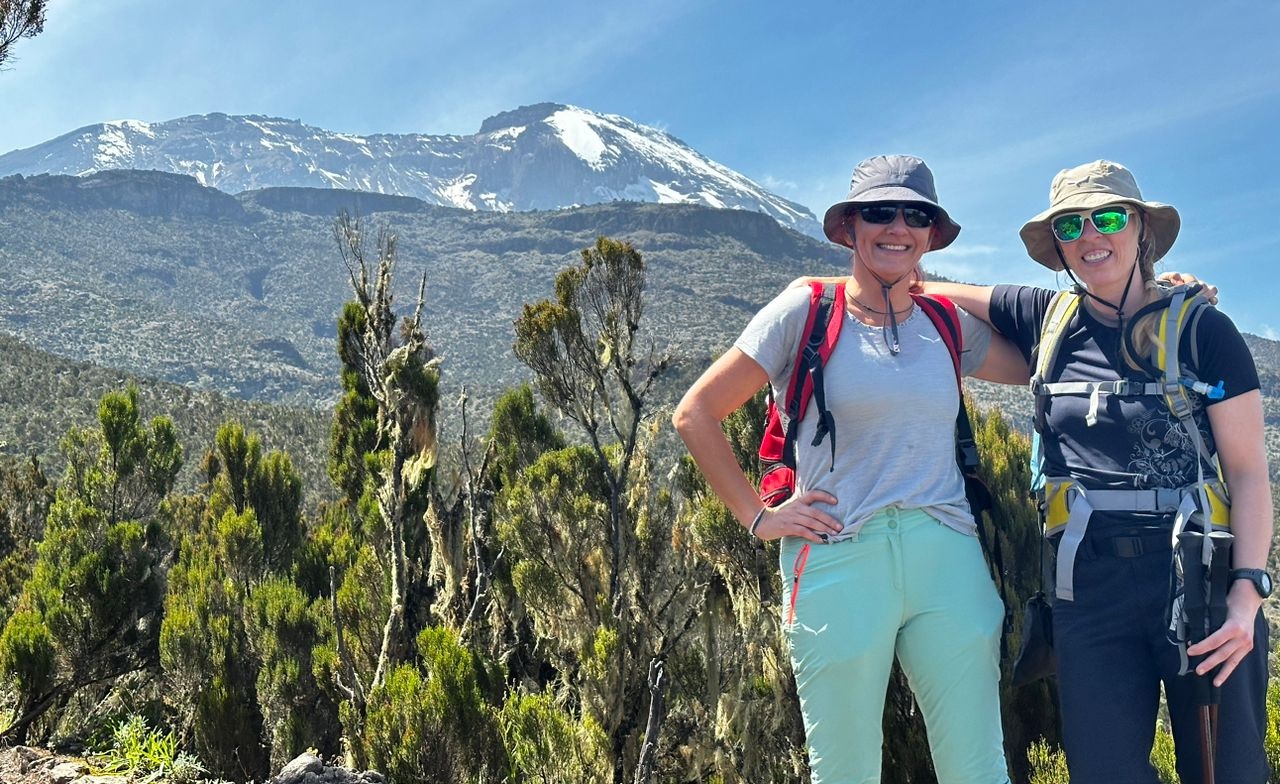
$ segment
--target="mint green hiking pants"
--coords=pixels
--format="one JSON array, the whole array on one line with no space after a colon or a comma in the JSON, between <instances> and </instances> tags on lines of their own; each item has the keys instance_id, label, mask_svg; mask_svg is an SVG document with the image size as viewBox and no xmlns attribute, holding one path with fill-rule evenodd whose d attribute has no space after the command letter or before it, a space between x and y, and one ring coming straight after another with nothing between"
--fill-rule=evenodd
<instances>
[{"instance_id":1,"label":"mint green hiking pants","mask_svg":"<svg viewBox=\"0 0 1280 784\"><path fill-rule=\"evenodd\" d=\"M878 784L881 780L882 716L893 659L897 655L922 712L939 784L1006 784L1009 780L1003 749L999 699L999 643L1004 609L991 581L978 540L945 526L921 510L888 507L866 522L855 539L822 546L789 536L782 541L783 614L804 722L813 784Z\"/></svg>"}]
</instances>

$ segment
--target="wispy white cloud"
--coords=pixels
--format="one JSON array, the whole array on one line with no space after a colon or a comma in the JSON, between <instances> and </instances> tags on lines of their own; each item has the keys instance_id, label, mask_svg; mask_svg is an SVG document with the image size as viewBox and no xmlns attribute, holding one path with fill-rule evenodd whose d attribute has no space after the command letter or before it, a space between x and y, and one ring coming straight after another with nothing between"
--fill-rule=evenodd
<instances>
[{"instance_id":1,"label":"wispy white cloud","mask_svg":"<svg viewBox=\"0 0 1280 784\"><path fill-rule=\"evenodd\" d=\"M952 176L981 176L990 172L1024 169L1041 162L1051 161L1053 166L1066 167L1075 159L1064 156L1064 151L1079 148L1085 139L1089 148L1102 148L1167 128L1187 125L1200 118L1221 115L1241 107L1271 100L1280 95L1280 81L1269 75L1259 75L1226 85L1218 81L1197 85L1188 85L1182 100L1171 102L1136 102L1126 110L1112 108L1103 118L1092 114L1077 118L1070 114L1055 116L1048 127L1015 136L993 135L984 131L976 138L967 138L965 144L972 154L957 156L950 161L948 173Z\"/></svg>"},{"instance_id":2,"label":"wispy white cloud","mask_svg":"<svg viewBox=\"0 0 1280 784\"><path fill-rule=\"evenodd\" d=\"M1268 324L1265 324L1261 326L1259 335L1267 339L1275 341L1280 340L1280 332L1274 327Z\"/></svg>"},{"instance_id":3,"label":"wispy white cloud","mask_svg":"<svg viewBox=\"0 0 1280 784\"><path fill-rule=\"evenodd\" d=\"M794 192L798 190L799 186L795 181L776 177L771 174L766 174L756 181L772 191L779 192L779 191Z\"/></svg>"}]
</instances>

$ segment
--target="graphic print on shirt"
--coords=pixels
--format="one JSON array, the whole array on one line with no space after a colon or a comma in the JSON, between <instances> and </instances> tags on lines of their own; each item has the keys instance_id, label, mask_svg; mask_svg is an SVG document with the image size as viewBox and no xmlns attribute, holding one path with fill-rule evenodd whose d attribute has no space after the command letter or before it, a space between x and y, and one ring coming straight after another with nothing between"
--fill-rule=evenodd
<instances>
[{"instance_id":1,"label":"graphic print on shirt","mask_svg":"<svg viewBox=\"0 0 1280 784\"><path fill-rule=\"evenodd\" d=\"M1142 415L1130 419L1128 426L1133 445L1128 471L1136 476L1136 485L1144 488L1163 487L1181 487L1195 482L1197 478L1196 464L1197 456L1196 447L1181 423L1164 404L1148 408ZM1195 420L1207 447L1213 450L1212 433L1206 426L1202 415L1203 401L1194 398L1192 403Z\"/></svg>"}]
</instances>

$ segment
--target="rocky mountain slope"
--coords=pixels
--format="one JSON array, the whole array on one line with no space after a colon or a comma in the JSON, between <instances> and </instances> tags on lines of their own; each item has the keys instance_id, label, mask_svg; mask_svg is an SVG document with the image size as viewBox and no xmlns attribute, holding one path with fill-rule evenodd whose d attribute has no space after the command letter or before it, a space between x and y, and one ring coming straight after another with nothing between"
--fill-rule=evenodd
<instances>
[{"instance_id":1,"label":"rocky mountain slope","mask_svg":"<svg viewBox=\"0 0 1280 784\"><path fill-rule=\"evenodd\" d=\"M0 155L0 176L43 173L81 175L112 169L154 170L189 175L202 184L230 193L274 187L303 187L347 189L414 197L431 204L483 211L545 210L623 200L656 203L682 203L761 212L796 230L821 238L820 226L807 208L775 195L740 174L704 156L670 134L617 115L606 115L571 106L545 103L520 108L486 119L474 135L381 134L362 136L329 131L292 120L260 116L196 115L155 123L127 120L90 125L36 146Z\"/></svg>"},{"instance_id":2,"label":"rocky mountain slope","mask_svg":"<svg viewBox=\"0 0 1280 784\"><path fill-rule=\"evenodd\" d=\"M549 295L555 272L570 263L600 234L631 240L651 265L650 320L664 339L706 350L713 343L722 347L762 301L799 273L838 270L845 264L841 251L787 230L765 215L745 211L622 202L558 211L523 213L476 212L435 206L411 198L319 189L271 189L232 195L199 185L193 178L155 172L110 172L80 178L60 176L0 179L0 327L38 347L76 359L257 400L324 403L336 394L335 322L350 287L331 232L338 209L362 214L368 226L387 225L398 235L400 298L407 308L422 275L427 277L427 324L453 381L506 387L524 377L511 351L511 324L523 304Z\"/></svg>"}]
</instances>

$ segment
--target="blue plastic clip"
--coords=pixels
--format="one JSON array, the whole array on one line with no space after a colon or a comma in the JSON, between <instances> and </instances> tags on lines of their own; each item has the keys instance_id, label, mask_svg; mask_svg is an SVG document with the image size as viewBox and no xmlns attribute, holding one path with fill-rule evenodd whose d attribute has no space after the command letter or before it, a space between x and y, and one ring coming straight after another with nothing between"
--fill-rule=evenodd
<instances>
[{"instance_id":1,"label":"blue plastic clip","mask_svg":"<svg viewBox=\"0 0 1280 784\"><path fill-rule=\"evenodd\" d=\"M1216 386L1211 386L1206 383L1188 377L1184 377L1179 380L1182 385L1213 400L1221 399L1225 396L1224 381L1220 380Z\"/></svg>"}]
</instances>

